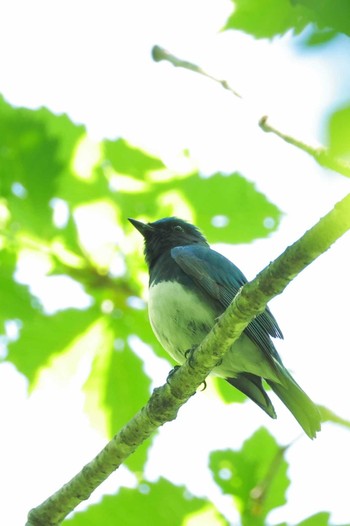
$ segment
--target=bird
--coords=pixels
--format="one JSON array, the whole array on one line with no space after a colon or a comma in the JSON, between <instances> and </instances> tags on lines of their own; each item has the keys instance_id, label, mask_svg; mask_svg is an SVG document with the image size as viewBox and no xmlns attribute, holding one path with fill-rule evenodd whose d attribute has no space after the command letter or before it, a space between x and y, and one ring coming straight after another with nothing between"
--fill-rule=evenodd
<instances>
[{"instance_id":1,"label":"bird","mask_svg":"<svg viewBox=\"0 0 350 526\"><path fill-rule=\"evenodd\" d=\"M148 311L150 323L156 338L172 358L180 365L186 361L189 352L199 345L215 324L218 317L225 311L247 279L238 267L227 258L211 248L199 228L184 220L176 217L166 217L153 222L145 223L132 218L128 218L132 225L140 232L144 239L144 254L149 273L149 290ZM283 338L282 332L270 310L267 306L263 313L256 316L245 329L239 338L228 350L212 373L223 378L253 401L272 418L276 418L276 411L263 385L263 379L289 410L303 429L307 436L314 439L320 428L320 414L316 405L302 389L285 367L274 345L272 338Z\"/></svg>"}]
</instances>

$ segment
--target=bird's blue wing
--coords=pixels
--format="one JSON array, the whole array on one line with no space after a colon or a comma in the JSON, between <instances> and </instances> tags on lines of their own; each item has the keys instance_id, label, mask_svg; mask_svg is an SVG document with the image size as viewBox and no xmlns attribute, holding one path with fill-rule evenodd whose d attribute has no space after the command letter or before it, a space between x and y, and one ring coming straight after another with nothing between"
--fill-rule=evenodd
<instances>
[{"instance_id":1,"label":"bird's blue wing","mask_svg":"<svg viewBox=\"0 0 350 526\"><path fill-rule=\"evenodd\" d=\"M211 298L216 300L222 305L223 310L227 308L238 291L247 281L244 275L236 266L223 256L209 248L196 245L174 247L171 251L171 256L183 271L194 280L196 284L200 285Z\"/></svg>"},{"instance_id":2,"label":"bird's blue wing","mask_svg":"<svg viewBox=\"0 0 350 526\"><path fill-rule=\"evenodd\" d=\"M171 250L171 256L183 271L206 293L221 306L222 312L226 309L242 286L248 281L239 268L221 254L209 248L197 245L189 245L176 247ZM254 319L244 331L267 355L273 355L276 360L280 361L279 356L269 336L283 338L282 333L276 321L268 307L265 311Z\"/></svg>"}]
</instances>

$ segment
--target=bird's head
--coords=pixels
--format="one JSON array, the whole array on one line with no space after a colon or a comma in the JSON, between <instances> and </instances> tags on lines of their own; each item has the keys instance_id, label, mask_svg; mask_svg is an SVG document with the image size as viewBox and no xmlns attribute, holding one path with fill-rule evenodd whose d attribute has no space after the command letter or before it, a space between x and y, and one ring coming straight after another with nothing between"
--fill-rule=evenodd
<instances>
[{"instance_id":1,"label":"bird's head","mask_svg":"<svg viewBox=\"0 0 350 526\"><path fill-rule=\"evenodd\" d=\"M128 219L136 229L141 233L144 238L145 246L144 251L146 261L149 267L165 252L177 246L181 246L197 244L204 246L209 246L205 238L197 227L181 219L174 217L170 217L161 219L151 223L146 223L130 218Z\"/></svg>"}]
</instances>

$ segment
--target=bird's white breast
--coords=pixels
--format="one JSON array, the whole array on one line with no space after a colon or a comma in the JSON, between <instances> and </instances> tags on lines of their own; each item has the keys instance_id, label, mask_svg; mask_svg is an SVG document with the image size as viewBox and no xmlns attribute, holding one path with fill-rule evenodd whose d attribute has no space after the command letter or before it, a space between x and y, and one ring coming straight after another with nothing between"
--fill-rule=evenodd
<instances>
[{"instance_id":1,"label":"bird's white breast","mask_svg":"<svg viewBox=\"0 0 350 526\"><path fill-rule=\"evenodd\" d=\"M158 340L165 349L177 362L181 363L185 362L184 353L195 345L199 344L215 323L215 312L201 300L195 293L190 290L185 288L178 283L173 281L167 281L151 285L149 293L149 316L151 325Z\"/></svg>"},{"instance_id":2,"label":"bird's white breast","mask_svg":"<svg viewBox=\"0 0 350 526\"><path fill-rule=\"evenodd\" d=\"M167 281L151 285L149 293L149 317L152 328L157 338L166 351L181 365L185 360L185 352L195 346L200 344L215 323L216 314L206 301L194 292L174 281ZM220 364L212 371L216 375L226 377L234 377L240 372L249 372L275 381L279 381L275 371L258 346L243 333L238 340L225 355Z\"/></svg>"}]
</instances>

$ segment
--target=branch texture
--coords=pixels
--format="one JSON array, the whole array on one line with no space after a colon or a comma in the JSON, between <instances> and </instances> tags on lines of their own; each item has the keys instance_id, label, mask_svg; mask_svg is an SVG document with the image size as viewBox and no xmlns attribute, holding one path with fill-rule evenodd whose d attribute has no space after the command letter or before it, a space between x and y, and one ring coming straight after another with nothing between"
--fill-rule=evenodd
<instances>
[{"instance_id":1,"label":"branch texture","mask_svg":"<svg viewBox=\"0 0 350 526\"><path fill-rule=\"evenodd\" d=\"M90 463L85 466L77 475L40 505L29 512L27 526L56 526L83 500L87 499L98 485L108 477L146 439L161 425L176 418L178 410L194 393L232 344L238 339L242 332L255 316L262 312L271 299L282 292L293 279L298 274L327 249L350 228L350 193L313 227L273 262L260 272L254 280L243 287L225 312L191 357L191 365L187 362L172 375L170 381L154 391L148 403L121 430Z\"/></svg>"}]
</instances>

